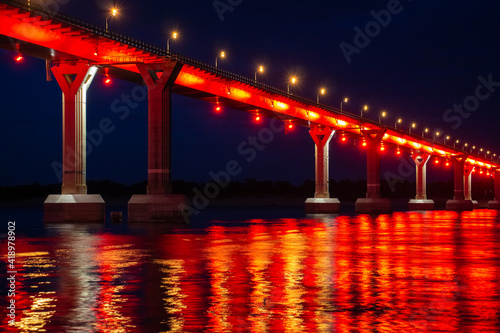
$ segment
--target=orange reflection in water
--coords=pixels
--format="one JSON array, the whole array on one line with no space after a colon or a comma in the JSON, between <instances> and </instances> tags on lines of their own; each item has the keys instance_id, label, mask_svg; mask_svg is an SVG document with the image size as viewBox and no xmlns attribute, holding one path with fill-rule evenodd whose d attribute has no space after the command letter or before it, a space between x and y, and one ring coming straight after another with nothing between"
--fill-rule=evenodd
<instances>
[{"instance_id":1,"label":"orange reflection in water","mask_svg":"<svg viewBox=\"0 0 500 333\"><path fill-rule=\"evenodd\" d=\"M444 212L398 213L375 216L343 216L312 219L254 220L234 225L221 222L200 230L179 229L174 232L153 232L145 236L76 233L68 234L61 233L61 238L40 249L40 245L21 247L19 289L21 310L18 320L24 331L68 331L75 330L107 332L439 332L496 332L499 327L499 283L500 219L496 211L478 210L473 212L459 213ZM7 328L5 319L1 328Z\"/></svg>"}]
</instances>

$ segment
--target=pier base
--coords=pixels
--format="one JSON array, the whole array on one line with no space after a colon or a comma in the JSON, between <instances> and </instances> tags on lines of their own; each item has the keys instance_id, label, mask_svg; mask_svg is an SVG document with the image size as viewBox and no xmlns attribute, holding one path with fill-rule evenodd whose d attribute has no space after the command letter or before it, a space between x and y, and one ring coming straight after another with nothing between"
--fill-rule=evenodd
<instances>
[{"instance_id":1,"label":"pier base","mask_svg":"<svg viewBox=\"0 0 500 333\"><path fill-rule=\"evenodd\" d=\"M472 200L473 205L473 209L478 209L479 205L477 200Z\"/></svg>"},{"instance_id":2,"label":"pier base","mask_svg":"<svg viewBox=\"0 0 500 333\"><path fill-rule=\"evenodd\" d=\"M181 195L133 195L129 201L128 206L128 222L178 222L182 221L183 217L181 214L181 207L186 204L187 201L185 196Z\"/></svg>"},{"instance_id":3,"label":"pier base","mask_svg":"<svg viewBox=\"0 0 500 333\"><path fill-rule=\"evenodd\" d=\"M44 203L44 221L49 222L104 222L105 218L105 203L100 194L87 195L85 194L58 194L56 195L49 195Z\"/></svg>"},{"instance_id":4,"label":"pier base","mask_svg":"<svg viewBox=\"0 0 500 333\"><path fill-rule=\"evenodd\" d=\"M305 202L305 212L308 214L334 214L339 213L340 209L340 201L336 198L308 198Z\"/></svg>"},{"instance_id":5,"label":"pier base","mask_svg":"<svg viewBox=\"0 0 500 333\"><path fill-rule=\"evenodd\" d=\"M411 199L408 204L408 208L410 211L421 210L434 210L434 205L435 207L434 201L429 199Z\"/></svg>"},{"instance_id":6,"label":"pier base","mask_svg":"<svg viewBox=\"0 0 500 333\"><path fill-rule=\"evenodd\" d=\"M488 202L488 209L491 209L500 210L500 201L497 201L493 200Z\"/></svg>"},{"instance_id":7,"label":"pier base","mask_svg":"<svg viewBox=\"0 0 500 333\"><path fill-rule=\"evenodd\" d=\"M448 200L446 203L446 210L455 211L471 211L475 208L474 207L472 200Z\"/></svg>"},{"instance_id":8,"label":"pier base","mask_svg":"<svg viewBox=\"0 0 500 333\"><path fill-rule=\"evenodd\" d=\"M358 198L355 204L355 209L356 213L361 214L370 214L387 213L391 213L392 209L391 200L387 198Z\"/></svg>"}]
</instances>

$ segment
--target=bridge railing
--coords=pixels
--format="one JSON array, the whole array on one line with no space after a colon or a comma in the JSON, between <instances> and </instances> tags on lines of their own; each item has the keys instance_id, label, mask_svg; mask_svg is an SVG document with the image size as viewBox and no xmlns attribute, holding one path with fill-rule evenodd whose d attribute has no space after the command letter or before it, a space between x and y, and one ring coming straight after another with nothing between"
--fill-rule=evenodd
<instances>
[{"instance_id":1,"label":"bridge railing","mask_svg":"<svg viewBox=\"0 0 500 333\"><path fill-rule=\"evenodd\" d=\"M403 136L418 138L417 137L393 126L382 124L378 122L328 105L322 104L310 99L289 93L283 90L262 82L257 82L251 78L243 76L209 64L191 57L172 52L153 44L141 41L132 37L108 30L101 26L86 22L81 20L52 10L48 7L33 3L29 4L27 0L0 0L0 3L4 3L57 21L70 27L75 27L95 35L132 46L140 50L145 51L157 56L175 60L187 65L192 66L219 76L238 81L258 89L266 90L279 96L291 99L309 106L316 106L329 113L333 116L341 115L356 123L363 123L391 130ZM418 137L419 141L425 141L429 145L433 146L437 145L458 150L463 150L444 143L438 143L433 140ZM482 158L482 156L474 154L472 155Z\"/></svg>"}]
</instances>

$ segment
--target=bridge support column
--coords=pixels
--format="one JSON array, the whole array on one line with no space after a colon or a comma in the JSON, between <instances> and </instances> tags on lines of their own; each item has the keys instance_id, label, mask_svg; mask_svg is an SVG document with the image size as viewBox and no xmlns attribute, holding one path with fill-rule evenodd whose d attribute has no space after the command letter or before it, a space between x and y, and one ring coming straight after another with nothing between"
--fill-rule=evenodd
<instances>
[{"instance_id":1,"label":"bridge support column","mask_svg":"<svg viewBox=\"0 0 500 333\"><path fill-rule=\"evenodd\" d=\"M496 169L493 176L494 178L494 196L495 194L494 200L488 202L488 207L489 209L493 209L500 210L500 169Z\"/></svg>"},{"instance_id":2,"label":"bridge support column","mask_svg":"<svg viewBox=\"0 0 500 333\"><path fill-rule=\"evenodd\" d=\"M409 201L409 210L434 210L434 201L427 199L426 192L426 166L429 159L431 155L418 152L412 153L412 159L414 160L416 167L416 198Z\"/></svg>"},{"instance_id":3,"label":"bridge support column","mask_svg":"<svg viewBox=\"0 0 500 333\"><path fill-rule=\"evenodd\" d=\"M168 62L161 64L138 64L137 66L148 89L148 183L146 195L133 195L128 204L128 222L163 222L175 220L181 217L180 212L181 205L185 203L185 196L171 194L171 181L170 177L171 157L171 87L175 81L183 65L173 62Z\"/></svg>"},{"instance_id":4,"label":"bridge support column","mask_svg":"<svg viewBox=\"0 0 500 333\"><path fill-rule=\"evenodd\" d=\"M465 167L464 165L464 196L465 200L471 200L473 204L473 208L476 209L478 208L478 201L474 200L473 201L471 197L472 195L472 187L471 189L472 181L472 171L474 170L474 166L470 165L466 165Z\"/></svg>"},{"instance_id":5,"label":"bridge support column","mask_svg":"<svg viewBox=\"0 0 500 333\"><path fill-rule=\"evenodd\" d=\"M356 201L355 206L356 213L365 213L369 214L374 213L388 213L392 211L391 203L390 199L385 198L381 198L380 189L380 159L381 149L380 151L381 144L385 131L381 130L363 130L362 133L366 142L367 154L367 189L366 198L360 198Z\"/></svg>"},{"instance_id":6,"label":"bridge support column","mask_svg":"<svg viewBox=\"0 0 500 333\"><path fill-rule=\"evenodd\" d=\"M49 195L44 204L44 220L50 222L72 221L91 222L105 221L105 203L100 195L88 195L86 183L86 97L87 91L97 71L96 67L86 64L70 65L66 63L59 66L53 67L52 71L62 91L63 99L63 145L62 178L62 190L60 195Z\"/></svg>"},{"instance_id":7,"label":"bridge support column","mask_svg":"<svg viewBox=\"0 0 500 333\"><path fill-rule=\"evenodd\" d=\"M309 132L315 144L315 193L314 198L308 198L305 203L305 209L306 213L315 214L325 214L338 213L340 209L340 203L338 199L334 198L330 198L329 187L329 143L335 131L331 129L318 126L311 126L311 130Z\"/></svg>"},{"instance_id":8,"label":"bridge support column","mask_svg":"<svg viewBox=\"0 0 500 333\"><path fill-rule=\"evenodd\" d=\"M473 204L471 200L465 200L464 189L465 164L468 154L458 156L453 156L452 161L454 165L454 199L446 201L446 210L459 211L473 210Z\"/></svg>"}]
</instances>

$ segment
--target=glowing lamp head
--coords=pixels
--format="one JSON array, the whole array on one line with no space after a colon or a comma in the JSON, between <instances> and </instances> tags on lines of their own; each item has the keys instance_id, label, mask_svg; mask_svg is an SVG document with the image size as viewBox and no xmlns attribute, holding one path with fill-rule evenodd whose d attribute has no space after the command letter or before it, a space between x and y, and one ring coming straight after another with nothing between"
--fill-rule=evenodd
<instances>
[{"instance_id":1,"label":"glowing lamp head","mask_svg":"<svg viewBox=\"0 0 500 333\"><path fill-rule=\"evenodd\" d=\"M341 140L344 142L346 141L346 138L343 136Z\"/></svg>"},{"instance_id":2,"label":"glowing lamp head","mask_svg":"<svg viewBox=\"0 0 500 333\"><path fill-rule=\"evenodd\" d=\"M255 121L259 122L261 119L261 117L260 116L256 116L255 119Z\"/></svg>"},{"instance_id":3,"label":"glowing lamp head","mask_svg":"<svg viewBox=\"0 0 500 333\"><path fill-rule=\"evenodd\" d=\"M105 79L104 83L106 84L110 84L111 82L111 77L110 79L109 77Z\"/></svg>"},{"instance_id":4,"label":"glowing lamp head","mask_svg":"<svg viewBox=\"0 0 500 333\"><path fill-rule=\"evenodd\" d=\"M297 78L295 77L291 77L291 83L294 84L297 82Z\"/></svg>"},{"instance_id":5,"label":"glowing lamp head","mask_svg":"<svg viewBox=\"0 0 500 333\"><path fill-rule=\"evenodd\" d=\"M364 105L363 110L366 111L368 110L368 105Z\"/></svg>"},{"instance_id":6,"label":"glowing lamp head","mask_svg":"<svg viewBox=\"0 0 500 333\"><path fill-rule=\"evenodd\" d=\"M383 111L381 114L382 117L386 117L387 114L386 111Z\"/></svg>"},{"instance_id":7,"label":"glowing lamp head","mask_svg":"<svg viewBox=\"0 0 500 333\"><path fill-rule=\"evenodd\" d=\"M111 11L111 14L114 16L116 16L118 12L119 11L115 8L114 7Z\"/></svg>"},{"instance_id":8,"label":"glowing lamp head","mask_svg":"<svg viewBox=\"0 0 500 333\"><path fill-rule=\"evenodd\" d=\"M220 106L216 106L215 109L215 111L219 112L220 110L221 112L221 107Z\"/></svg>"},{"instance_id":9,"label":"glowing lamp head","mask_svg":"<svg viewBox=\"0 0 500 333\"><path fill-rule=\"evenodd\" d=\"M385 149L384 145L383 147L382 145L380 148L380 151L384 151Z\"/></svg>"},{"instance_id":10,"label":"glowing lamp head","mask_svg":"<svg viewBox=\"0 0 500 333\"><path fill-rule=\"evenodd\" d=\"M366 141L363 141L362 145L364 148L367 144Z\"/></svg>"},{"instance_id":11,"label":"glowing lamp head","mask_svg":"<svg viewBox=\"0 0 500 333\"><path fill-rule=\"evenodd\" d=\"M397 123L402 123L402 118L399 118L397 121Z\"/></svg>"},{"instance_id":12,"label":"glowing lamp head","mask_svg":"<svg viewBox=\"0 0 500 333\"><path fill-rule=\"evenodd\" d=\"M172 38L175 39L177 38L178 34L177 32L173 32L172 34Z\"/></svg>"},{"instance_id":13,"label":"glowing lamp head","mask_svg":"<svg viewBox=\"0 0 500 333\"><path fill-rule=\"evenodd\" d=\"M320 91L320 94L324 95L326 91L323 87Z\"/></svg>"},{"instance_id":14,"label":"glowing lamp head","mask_svg":"<svg viewBox=\"0 0 500 333\"><path fill-rule=\"evenodd\" d=\"M258 71L262 73L264 72L264 67L263 66L259 66Z\"/></svg>"},{"instance_id":15,"label":"glowing lamp head","mask_svg":"<svg viewBox=\"0 0 500 333\"><path fill-rule=\"evenodd\" d=\"M348 102L348 98L347 97L343 99L345 100L342 102L347 103Z\"/></svg>"},{"instance_id":16,"label":"glowing lamp head","mask_svg":"<svg viewBox=\"0 0 500 333\"><path fill-rule=\"evenodd\" d=\"M221 59L222 58L225 58L225 51L222 51L220 54Z\"/></svg>"},{"instance_id":17,"label":"glowing lamp head","mask_svg":"<svg viewBox=\"0 0 500 333\"><path fill-rule=\"evenodd\" d=\"M439 162L438 158L437 160L436 158L434 161L435 164L438 164Z\"/></svg>"},{"instance_id":18,"label":"glowing lamp head","mask_svg":"<svg viewBox=\"0 0 500 333\"><path fill-rule=\"evenodd\" d=\"M446 140L450 140L450 136L446 136Z\"/></svg>"},{"instance_id":19,"label":"glowing lamp head","mask_svg":"<svg viewBox=\"0 0 500 333\"><path fill-rule=\"evenodd\" d=\"M23 56L19 54L20 55L17 55L15 59L17 63L18 62L19 62L23 60Z\"/></svg>"},{"instance_id":20,"label":"glowing lamp head","mask_svg":"<svg viewBox=\"0 0 500 333\"><path fill-rule=\"evenodd\" d=\"M398 149L396 152L397 155L400 155L401 153L402 152Z\"/></svg>"},{"instance_id":21,"label":"glowing lamp head","mask_svg":"<svg viewBox=\"0 0 500 333\"><path fill-rule=\"evenodd\" d=\"M416 128L416 123L412 123L411 127L412 125L412 128Z\"/></svg>"},{"instance_id":22,"label":"glowing lamp head","mask_svg":"<svg viewBox=\"0 0 500 333\"><path fill-rule=\"evenodd\" d=\"M293 124L291 123L289 123L288 128L291 129L293 128Z\"/></svg>"}]
</instances>

